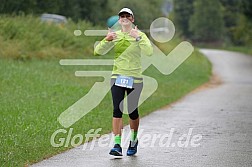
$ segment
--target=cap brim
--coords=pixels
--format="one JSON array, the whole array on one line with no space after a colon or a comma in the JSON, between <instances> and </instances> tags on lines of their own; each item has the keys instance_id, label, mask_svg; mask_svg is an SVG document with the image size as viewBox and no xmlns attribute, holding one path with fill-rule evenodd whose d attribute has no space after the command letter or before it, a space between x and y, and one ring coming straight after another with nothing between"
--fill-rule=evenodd
<instances>
[{"instance_id":1,"label":"cap brim","mask_svg":"<svg viewBox=\"0 0 252 167\"><path fill-rule=\"evenodd\" d=\"M120 14L125 13L129 14L133 17L135 16L130 13L126 11L121 11L123 12L119 12L118 14L120 17Z\"/></svg>"}]
</instances>

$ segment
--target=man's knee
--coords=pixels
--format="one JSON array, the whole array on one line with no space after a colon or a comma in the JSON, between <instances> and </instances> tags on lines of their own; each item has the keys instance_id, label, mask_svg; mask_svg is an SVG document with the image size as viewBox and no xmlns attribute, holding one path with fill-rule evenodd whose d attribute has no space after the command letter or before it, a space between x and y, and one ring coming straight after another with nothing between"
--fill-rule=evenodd
<instances>
[{"instance_id":1,"label":"man's knee","mask_svg":"<svg viewBox=\"0 0 252 167\"><path fill-rule=\"evenodd\" d=\"M114 110L113 113L113 117L116 118L122 118L122 114L124 114L119 110L121 109L116 109L118 110Z\"/></svg>"},{"instance_id":2,"label":"man's knee","mask_svg":"<svg viewBox=\"0 0 252 167\"><path fill-rule=\"evenodd\" d=\"M134 110L133 112L129 114L130 119L133 120L137 120L135 119L139 118L138 110Z\"/></svg>"}]
</instances>

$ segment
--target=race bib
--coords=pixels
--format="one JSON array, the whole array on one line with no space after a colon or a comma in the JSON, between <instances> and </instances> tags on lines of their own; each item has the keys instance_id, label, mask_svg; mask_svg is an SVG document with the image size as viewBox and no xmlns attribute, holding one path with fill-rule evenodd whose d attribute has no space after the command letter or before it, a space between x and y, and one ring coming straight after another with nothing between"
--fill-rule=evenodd
<instances>
[{"instance_id":1,"label":"race bib","mask_svg":"<svg viewBox=\"0 0 252 167\"><path fill-rule=\"evenodd\" d=\"M132 88L133 86L134 81L133 77L121 76L117 76L115 83L116 86L124 87L128 88Z\"/></svg>"}]
</instances>

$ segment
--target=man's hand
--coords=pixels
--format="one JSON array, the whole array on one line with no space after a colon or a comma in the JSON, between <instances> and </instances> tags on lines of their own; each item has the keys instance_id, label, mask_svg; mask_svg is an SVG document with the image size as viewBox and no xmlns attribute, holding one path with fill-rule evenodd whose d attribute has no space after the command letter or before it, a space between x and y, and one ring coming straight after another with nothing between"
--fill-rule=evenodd
<instances>
[{"instance_id":1,"label":"man's hand","mask_svg":"<svg viewBox=\"0 0 252 167\"><path fill-rule=\"evenodd\" d=\"M131 35L134 39L135 38L139 37L138 29L136 25L135 28L130 31L130 37Z\"/></svg>"},{"instance_id":2,"label":"man's hand","mask_svg":"<svg viewBox=\"0 0 252 167\"><path fill-rule=\"evenodd\" d=\"M107 41L111 41L115 39L116 37L116 33L114 32L109 28L108 29L108 33L106 37L105 38Z\"/></svg>"}]
</instances>

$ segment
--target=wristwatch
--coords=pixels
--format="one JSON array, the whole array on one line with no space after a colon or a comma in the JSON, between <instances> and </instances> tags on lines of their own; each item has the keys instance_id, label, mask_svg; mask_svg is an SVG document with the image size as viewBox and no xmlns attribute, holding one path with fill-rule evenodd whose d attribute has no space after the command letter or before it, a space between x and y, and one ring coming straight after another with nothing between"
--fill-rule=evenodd
<instances>
[{"instance_id":1,"label":"wristwatch","mask_svg":"<svg viewBox=\"0 0 252 167\"><path fill-rule=\"evenodd\" d=\"M140 36L139 35L136 39L137 42L141 40L143 38Z\"/></svg>"}]
</instances>

